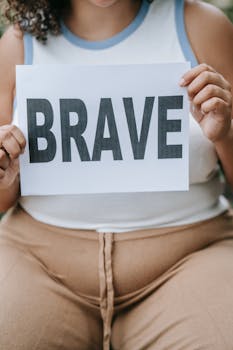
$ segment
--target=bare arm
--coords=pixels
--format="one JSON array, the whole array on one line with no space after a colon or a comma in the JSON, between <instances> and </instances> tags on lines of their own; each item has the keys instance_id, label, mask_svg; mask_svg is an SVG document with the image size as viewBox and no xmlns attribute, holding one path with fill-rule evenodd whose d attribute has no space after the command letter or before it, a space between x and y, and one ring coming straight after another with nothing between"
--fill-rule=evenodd
<instances>
[{"instance_id":1,"label":"bare arm","mask_svg":"<svg viewBox=\"0 0 233 350\"><path fill-rule=\"evenodd\" d=\"M233 66L233 26L229 20L225 17L221 11L210 5L197 1L191 0L187 0L185 10L186 28L191 44L199 63L206 63L207 65L199 75L186 75L186 85L194 106L203 112L203 106L205 111L202 116L196 114L197 119L199 118L200 124L205 134L214 144L226 177L233 189L233 124L232 119L233 115L232 108Z\"/></svg>"},{"instance_id":2,"label":"bare arm","mask_svg":"<svg viewBox=\"0 0 233 350\"><path fill-rule=\"evenodd\" d=\"M24 147L24 141L21 134L17 129L10 126L12 119L14 94L15 88L15 65L23 63L23 37L21 32L14 27L9 28L0 41L0 107L0 170L0 212L6 211L9 208L15 203L19 195L19 178L18 157Z\"/></svg>"}]
</instances>

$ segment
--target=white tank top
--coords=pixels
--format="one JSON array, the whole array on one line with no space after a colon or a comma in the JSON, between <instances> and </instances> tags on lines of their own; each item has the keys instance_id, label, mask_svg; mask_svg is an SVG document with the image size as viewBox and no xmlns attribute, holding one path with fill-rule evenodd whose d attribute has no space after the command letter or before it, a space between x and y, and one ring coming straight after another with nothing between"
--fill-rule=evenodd
<instances>
[{"instance_id":1,"label":"white tank top","mask_svg":"<svg viewBox=\"0 0 233 350\"><path fill-rule=\"evenodd\" d=\"M211 142L205 138L199 126L190 114L190 190L186 192L160 192L71 195L53 196L29 196L20 198L21 205L28 213L38 220L50 224L68 228L93 229L99 232L122 232L147 228L170 226L192 223L213 217L225 211L229 206L227 201L222 195L223 187L219 173L216 153ZM138 13L132 23L121 32L109 39L96 42L85 41L74 34L62 23L62 34L58 36L49 36L47 45L42 45L34 38L28 34L24 36L25 52L25 64L84 64L88 65L105 64L124 64L191 61L192 66L197 64L186 34L184 20L184 0L156 0L151 4L144 0ZM15 109L15 120L18 113Z\"/></svg>"}]
</instances>

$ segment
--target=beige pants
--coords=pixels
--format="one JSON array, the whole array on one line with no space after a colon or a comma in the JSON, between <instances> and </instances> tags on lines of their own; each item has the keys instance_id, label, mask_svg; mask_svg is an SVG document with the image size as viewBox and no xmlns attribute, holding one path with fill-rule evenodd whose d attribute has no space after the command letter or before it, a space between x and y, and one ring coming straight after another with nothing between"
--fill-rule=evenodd
<instances>
[{"instance_id":1,"label":"beige pants","mask_svg":"<svg viewBox=\"0 0 233 350\"><path fill-rule=\"evenodd\" d=\"M198 224L166 229L156 229L117 234L111 233L98 234L93 231L71 230L50 226L36 221L18 207L6 215L0 225L0 350L90 350L99 349L139 350L233 350L233 219L229 213Z\"/></svg>"}]
</instances>

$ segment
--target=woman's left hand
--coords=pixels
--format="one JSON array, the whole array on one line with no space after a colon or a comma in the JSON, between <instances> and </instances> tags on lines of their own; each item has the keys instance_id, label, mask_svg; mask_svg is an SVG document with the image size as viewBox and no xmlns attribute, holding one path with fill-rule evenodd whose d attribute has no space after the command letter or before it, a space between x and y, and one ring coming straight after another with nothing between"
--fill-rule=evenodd
<instances>
[{"instance_id":1,"label":"woman's left hand","mask_svg":"<svg viewBox=\"0 0 233 350\"><path fill-rule=\"evenodd\" d=\"M213 142L219 142L227 135L231 127L232 99L231 86L225 78L211 67L206 64L200 64L186 73L182 78L180 82L180 86L187 87L189 98L191 102L191 112L201 127L207 138Z\"/></svg>"}]
</instances>

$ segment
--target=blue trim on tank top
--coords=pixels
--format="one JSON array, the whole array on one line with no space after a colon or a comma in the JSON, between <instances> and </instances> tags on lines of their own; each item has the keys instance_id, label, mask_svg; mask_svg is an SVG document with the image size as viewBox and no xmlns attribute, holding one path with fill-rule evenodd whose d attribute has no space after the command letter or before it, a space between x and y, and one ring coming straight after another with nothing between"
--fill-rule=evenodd
<instances>
[{"instance_id":1,"label":"blue trim on tank top","mask_svg":"<svg viewBox=\"0 0 233 350\"><path fill-rule=\"evenodd\" d=\"M188 38L185 26L184 9L184 0L175 0L175 13L176 27L179 41L184 55L187 60L191 62L191 66L194 67L199 64L198 63L197 59L193 51Z\"/></svg>"},{"instance_id":2,"label":"blue trim on tank top","mask_svg":"<svg viewBox=\"0 0 233 350\"><path fill-rule=\"evenodd\" d=\"M61 24L61 30L65 38L70 42L75 45L85 49L92 50L99 50L106 49L118 44L129 37L129 36L139 28L146 16L149 10L150 4L147 0L143 0L140 8L138 13L132 22L124 29L119 33L108 39L100 41L89 41L81 38L70 31L62 21Z\"/></svg>"},{"instance_id":3,"label":"blue trim on tank top","mask_svg":"<svg viewBox=\"0 0 233 350\"><path fill-rule=\"evenodd\" d=\"M32 35L31 35L28 33L24 33L24 64L27 65L32 65L33 61L33 42Z\"/></svg>"}]
</instances>

